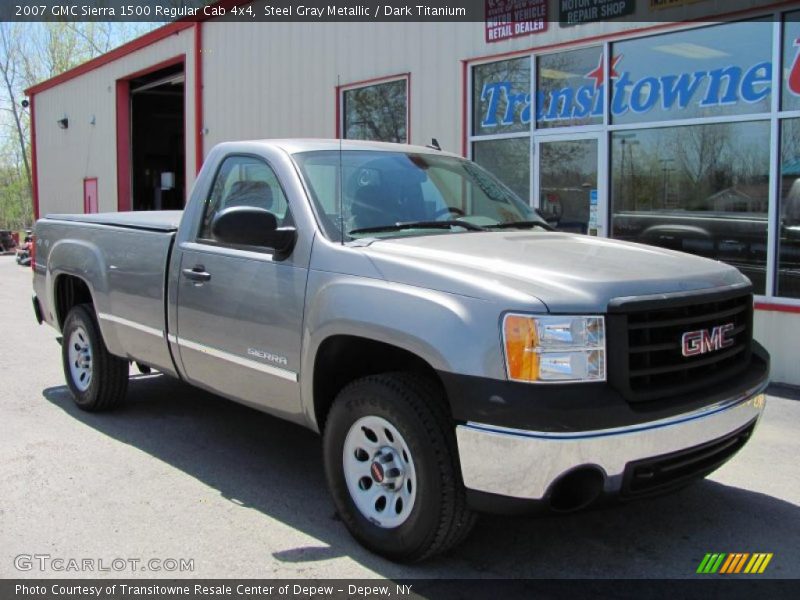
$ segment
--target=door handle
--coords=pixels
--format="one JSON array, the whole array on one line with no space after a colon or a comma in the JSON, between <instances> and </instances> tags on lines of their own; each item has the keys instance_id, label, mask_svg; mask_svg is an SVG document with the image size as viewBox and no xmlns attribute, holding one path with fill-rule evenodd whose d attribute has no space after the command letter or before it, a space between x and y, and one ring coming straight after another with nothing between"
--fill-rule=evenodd
<instances>
[{"instance_id":1,"label":"door handle","mask_svg":"<svg viewBox=\"0 0 800 600\"><path fill-rule=\"evenodd\" d=\"M211 279L211 274L205 271L205 267L202 265L197 265L191 269L183 269L182 272L184 276L193 281L202 282L207 281Z\"/></svg>"}]
</instances>

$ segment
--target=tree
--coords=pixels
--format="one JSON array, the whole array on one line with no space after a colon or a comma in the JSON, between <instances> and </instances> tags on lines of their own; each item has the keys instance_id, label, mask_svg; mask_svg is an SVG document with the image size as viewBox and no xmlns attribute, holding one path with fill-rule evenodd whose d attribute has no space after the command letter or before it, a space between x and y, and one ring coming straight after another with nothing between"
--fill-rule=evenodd
<instances>
[{"instance_id":1,"label":"tree","mask_svg":"<svg viewBox=\"0 0 800 600\"><path fill-rule=\"evenodd\" d=\"M18 154L23 161L27 183L27 191L30 197L32 194L32 181L29 154L27 144L27 129L21 104L19 100L20 88L24 78L19 58L21 54L21 43L20 24L0 23L0 70L8 102L3 104L2 109L10 113L20 152Z\"/></svg>"},{"instance_id":2,"label":"tree","mask_svg":"<svg viewBox=\"0 0 800 600\"><path fill-rule=\"evenodd\" d=\"M17 23L0 22L0 228L16 228L28 226L32 220L32 178L30 152L30 114L22 105L25 89L68 70L94 57L107 52L114 47L149 30L157 24L150 23L110 23L88 22Z\"/></svg>"}]
</instances>

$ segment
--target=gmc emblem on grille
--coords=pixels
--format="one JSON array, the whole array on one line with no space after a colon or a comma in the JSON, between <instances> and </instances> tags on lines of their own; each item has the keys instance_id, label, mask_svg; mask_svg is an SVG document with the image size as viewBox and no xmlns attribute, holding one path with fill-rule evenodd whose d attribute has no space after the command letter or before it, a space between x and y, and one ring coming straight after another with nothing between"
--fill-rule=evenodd
<instances>
[{"instance_id":1,"label":"gmc emblem on grille","mask_svg":"<svg viewBox=\"0 0 800 600\"><path fill-rule=\"evenodd\" d=\"M710 330L707 329L687 332L682 335L682 353L684 357L690 357L704 354L716 351L732 346L734 341L730 336L734 329L734 323L728 323L715 327Z\"/></svg>"}]
</instances>

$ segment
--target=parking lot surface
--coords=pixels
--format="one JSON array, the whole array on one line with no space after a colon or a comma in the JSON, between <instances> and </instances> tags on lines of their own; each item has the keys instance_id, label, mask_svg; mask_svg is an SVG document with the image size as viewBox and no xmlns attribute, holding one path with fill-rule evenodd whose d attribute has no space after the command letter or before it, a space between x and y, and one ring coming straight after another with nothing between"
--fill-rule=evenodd
<instances>
[{"instance_id":1,"label":"parking lot surface","mask_svg":"<svg viewBox=\"0 0 800 600\"><path fill-rule=\"evenodd\" d=\"M707 479L671 496L589 512L555 517L517 518L483 516L468 541L449 554L416 566L397 565L374 556L354 542L337 519L325 485L319 438L311 432L159 375L133 375L126 404L114 413L90 414L76 409L64 382L55 330L36 324L31 306L31 270L17 266L12 257L0 256L0 331L2 335L0 381L0 577L65 577L430 578L690 578L707 552L769 552L775 554L763 577L800 578L800 480L797 463L800 451L800 394L789 388L773 388L765 415L751 442L731 461ZM94 561L94 570L56 570L33 559L29 571L19 555ZM135 570L97 571L116 559L140 560ZM163 563L169 560L191 559L194 570L164 572ZM142 570L151 558L160 561L153 569Z\"/></svg>"}]
</instances>

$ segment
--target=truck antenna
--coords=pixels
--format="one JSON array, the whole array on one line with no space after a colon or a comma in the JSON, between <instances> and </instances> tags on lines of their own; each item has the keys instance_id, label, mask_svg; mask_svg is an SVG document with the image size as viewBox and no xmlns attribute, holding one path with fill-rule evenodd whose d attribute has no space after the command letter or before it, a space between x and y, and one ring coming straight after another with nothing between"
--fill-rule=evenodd
<instances>
[{"instance_id":1,"label":"truck antenna","mask_svg":"<svg viewBox=\"0 0 800 600\"><path fill-rule=\"evenodd\" d=\"M343 133L341 129L343 121L340 121L337 125L339 153L339 172L338 176L339 188L338 192L339 200L339 214L340 236L340 241L341 245L344 245L344 239L345 235L344 228L343 201L343 172L342 149L342 139ZM341 95L340 74L337 74L337 94L339 94L339 98L337 98L337 102L341 102Z\"/></svg>"}]
</instances>

